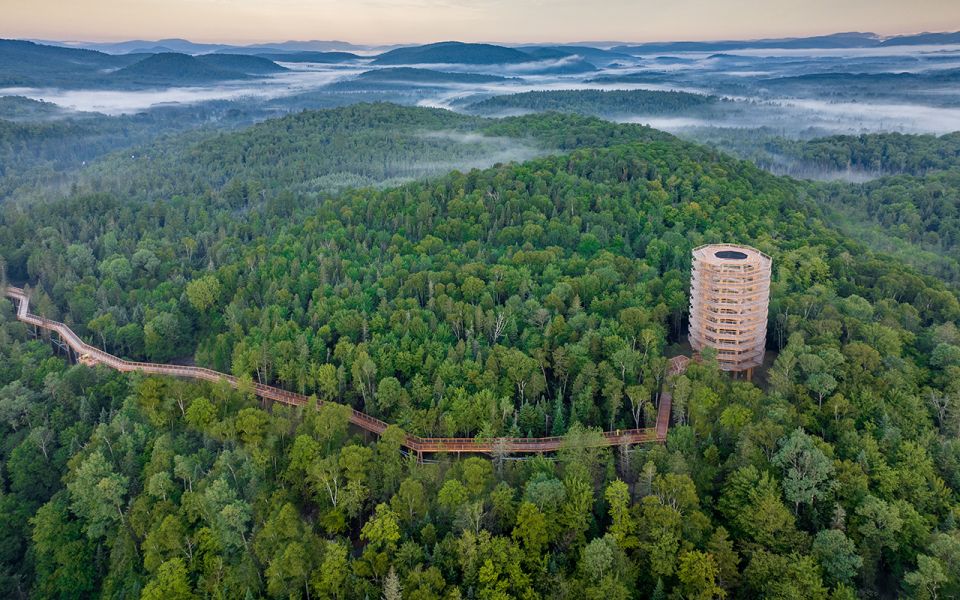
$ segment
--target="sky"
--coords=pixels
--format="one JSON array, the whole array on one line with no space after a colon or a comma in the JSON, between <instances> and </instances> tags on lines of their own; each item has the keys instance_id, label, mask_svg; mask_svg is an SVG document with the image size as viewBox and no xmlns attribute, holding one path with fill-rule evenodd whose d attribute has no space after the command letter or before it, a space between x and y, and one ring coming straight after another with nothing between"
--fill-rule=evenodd
<instances>
[{"instance_id":1,"label":"sky","mask_svg":"<svg viewBox=\"0 0 960 600\"><path fill-rule=\"evenodd\" d=\"M109 41L178 37L200 42L245 43L292 40L336 40L373 44L430 42L450 39L512 43L528 42L712 40L815 35L844 31L872 31L882 35L928 31L960 30L960 0L0 0L0 37L60 40Z\"/></svg>"}]
</instances>

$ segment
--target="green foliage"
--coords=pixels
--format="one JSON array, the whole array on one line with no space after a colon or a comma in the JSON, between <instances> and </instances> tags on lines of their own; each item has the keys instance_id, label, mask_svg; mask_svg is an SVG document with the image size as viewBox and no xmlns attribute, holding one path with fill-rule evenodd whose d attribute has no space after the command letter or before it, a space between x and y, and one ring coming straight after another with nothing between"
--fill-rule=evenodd
<instances>
[{"instance_id":1,"label":"green foliage","mask_svg":"<svg viewBox=\"0 0 960 600\"><path fill-rule=\"evenodd\" d=\"M800 142L791 141L781 138L767 145L766 150L773 154L784 155L822 169L849 170L859 170L873 173L922 175L929 171L943 170L960 165L960 136L955 133L941 136L925 135L909 135L898 133L881 133L855 136L835 136Z\"/></svg>"},{"instance_id":2,"label":"green foliage","mask_svg":"<svg viewBox=\"0 0 960 600\"><path fill-rule=\"evenodd\" d=\"M797 554L786 556L760 551L754 555L744 572L746 584L759 597L781 600L799 600L803 599L826 600L827 591L823 584L816 564L810 557Z\"/></svg>"},{"instance_id":3,"label":"green foliage","mask_svg":"<svg viewBox=\"0 0 960 600\"><path fill-rule=\"evenodd\" d=\"M86 532L88 536L95 539L103 537L111 526L123 519L125 500L128 484L128 478L115 472L102 453L98 451L85 458L76 470L75 478L66 485L72 498L71 510L87 522Z\"/></svg>"},{"instance_id":4,"label":"green foliage","mask_svg":"<svg viewBox=\"0 0 960 600\"><path fill-rule=\"evenodd\" d=\"M207 276L191 281L186 287L186 291L187 297L191 305L199 312L203 312L208 310L218 302L221 292L221 287L219 282L214 276Z\"/></svg>"},{"instance_id":5,"label":"green foliage","mask_svg":"<svg viewBox=\"0 0 960 600\"><path fill-rule=\"evenodd\" d=\"M0 248L10 280L31 283L35 311L67 322L82 336L128 358L189 359L239 376L239 391L222 384L165 380L69 365L43 340L31 340L5 300L0 307L0 586L37 597L221 597L408 598L685 597L844 598L896 589L919 598L959 594L957 393L960 304L952 290L886 256L875 255L829 226L809 184L770 176L751 166L642 128L553 113L494 122L378 105L271 122L237 137L257 144L259 159L229 140L204 148L180 196L146 184L141 197L77 194L30 212L9 204L0 208ZM388 190L354 190L320 200L294 189L324 133L364 122L371 140L389 138L403 118L412 119L406 134L436 125L574 150L568 154L442 177ZM772 366L747 383L722 375L708 353L681 377L666 381L666 363L684 337L690 248L713 240L750 242L775 257L768 344ZM431 436L563 436L563 451L550 458L436 456L422 465L400 452L407 432ZM600 449L601 430L651 425L666 386L672 386L675 420L665 444ZM255 381L316 395L307 407L261 406L251 392ZM349 426L351 408L367 409L393 424L375 441ZM235 182L192 189L210 163ZM344 161L367 161L344 140ZM284 127L294 122L308 126L301 140Z\"/></svg>"},{"instance_id":6,"label":"green foliage","mask_svg":"<svg viewBox=\"0 0 960 600\"><path fill-rule=\"evenodd\" d=\"M819 532L813 540L812 551L822 566L827 584L850 583L864 562L857 552L854 544L841 530L831 529Z\"/></svg>"},{"instance_id":7,"label":"green foliage","mask_svg":"<svg viewBox=\"0 0 960 600\"><path fill-rule=\"evenodd\" d=\"M719 597L724 597L724 591L717 584L718 570L712 555L697 551L681 553L678 575L683 591L684 597L701 600L709 600Z\"/></svg>"},{"instance_id":8,"label":"green foliage","mask_svg":"<svg viewBox=\"0 0 960 600\"><path fill-rule=\"evenodd\" d=\"M141 600L191 600L198 597L192 592L186 567L183 559L176 558L161 564L153 578L148 582L140 596Z\"/></svg>"},{"instance_id":9,"label":"green foliage","mask_svg":"<svg viewBox=\"0 0 960 600\"><path fill-rule=\"evenodd\" d=\"M566 90L534 91L508 95L496 96L468 105L467 110L480 114L498 114L519 111L544 112L551 111L599 116L652 115L687 113L692 110L701 110L720 103L720 99L714 96L672 91L628 90L606 90L586 89L582 90Z\"/></svg>"},{"instance_id":10,"label":"green foliage","mask_svg":"<svg viewBox=\"0 0 960 600\"><path fill-rule=\"evenodd\" d=\"M815 445L814 440L801 429L797 429L781 442L780 449L774 457L773 463L784 470L783 486L786 498L795 503L795 512L801 504L813 505L815 501L827 498L830 490L833 471L832 465L828 457Z\"/></svg>"}]
</instances>

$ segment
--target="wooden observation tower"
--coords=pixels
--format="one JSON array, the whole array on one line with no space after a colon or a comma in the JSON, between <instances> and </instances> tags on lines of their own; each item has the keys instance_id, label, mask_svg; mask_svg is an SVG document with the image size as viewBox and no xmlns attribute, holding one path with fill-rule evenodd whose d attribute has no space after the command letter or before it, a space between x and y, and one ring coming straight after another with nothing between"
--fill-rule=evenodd
<instances>
[{"instance_id":1,"label":"wooden observation tower","mask_svg":"<svg viewBox=\"0 0 960 600\"><path fill-rule=\"evenodd\" d=\"M692 271L690 303L689 340L694 351L699 353L705 348L715 348L720 368L734 373L745 372L747 379L752 378L753 369L762 364L765 348L772 261L769 256L751 247L728 244L700 246L692 251Z\"/></svg>"}]
</instances>

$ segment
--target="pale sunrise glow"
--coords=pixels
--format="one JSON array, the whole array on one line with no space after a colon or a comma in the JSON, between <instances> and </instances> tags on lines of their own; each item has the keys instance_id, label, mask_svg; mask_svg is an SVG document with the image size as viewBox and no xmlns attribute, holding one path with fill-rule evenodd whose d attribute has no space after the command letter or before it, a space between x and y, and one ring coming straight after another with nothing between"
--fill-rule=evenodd
<instances>
[{"instance_id":1,"label":"pale sunrise glow","mask_svg":"<svg viewBox=\"0 0 960 600\"><path fill-rule=\"evenodd\" d=\"M468 41L527 42L601 40L641 41L727 39L814 35L843 31L872 31L882 35L960 28L960 3L953 0L841 0L740 0L730 3L700 0L647 1L643 0L319 0L4 0L0 37L108 41L133 38L154 39L178 36L196 41L248 43L294 39L334 39L360 43L400 43L458 39Z\"/></svg>"}]
</instances>

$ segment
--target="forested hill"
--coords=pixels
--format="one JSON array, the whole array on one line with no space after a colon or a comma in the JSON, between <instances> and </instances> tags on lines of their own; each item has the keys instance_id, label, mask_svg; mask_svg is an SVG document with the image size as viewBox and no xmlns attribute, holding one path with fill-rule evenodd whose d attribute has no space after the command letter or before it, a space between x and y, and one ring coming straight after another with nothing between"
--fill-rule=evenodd
<instances>
[{"instance_id":1,"label":"forested hill","mask_svg":"<svg viewBox=\"0 0 960 600\"><path fill-rule=\"evenodd\" d=\"M471 73L455 73L408 67L391 67L372 70L360 74L357 79L364 82L378 82L447 83L482 83L503 82L509 79L501 76Z\"/></svg>"},{"instance_id":2,"label":"forested hill","mask_svg":"<svg viewBox=\"0 0 960 600\"><path fill-rule=\"evenodd\" d=\"M381 54L374 59L374 64L389 65L418 64L461 64L482 65L505 64L528 62L535 59L528 54L516 49L490 44L476 44L451 41L418 46L397 48Z\"/></svg>"},{"instance_id":3,"label":"forested hill","mask_svg":"<svg viewBox=\"0 0 960 600\"><path fill-rule=\"evenodd\" d=\"M251 75L256 74L260 75L277 73L286 71L286 68L263 56L256 56L232 54L218 54L199 55L196 60L214 68L230 72Z\"/></svg>"},{"instance_id":4,"label":"forested hill","mask_svg":"<svg viewBox=\"0 0 960 600\"><path fill-rule=\"evenodd\" d=\"M218 54L195 57L189 55L176 53L160 53L148 56L142 60L118 70L110 75L110 80L121 80L141 85L157 84L168 85L213 82L235 79L244 79L258 75L265 75L287 70L264 57Z\"/></svg>"},{"instance_id":5,"label":"forested hill","mask_svg":"<svg viewBox=\"0 0 960 600\"><path fill-rule=\"evenodd\" d=\"M467 110L478 114L493 115L523 112L535 112L554 111L599 116L658 115L688 113L720 103L719 97L682 92L638 90L595 90L570 90L534 91L493 97L468 105Z\"/></svg>"},{"instance_id":6,"label":"forested hill","mask_svg":"<svg viewBox=\"0 0 960 600\"><path fill-rule=\"evenodd\" d=\"M835 136L804 141L779 138L771 140L764 146L764 150L774 156L796 161L809 170L838 171L848 170L880 175L923 175L928 172L960 167L960 132L940 136L926 135L910 135L895 133L884 133L855 136Z\"/></svg>"},{"instance_id":7,"label":"forested hill","mask_svg":"<svg viewBox=\"0 0 960 600\"><path fill-rule=\"evenodd\" d=\"M112 152L148 144L164 135L174 135L187 130L191 132L175 138L177 147L183 147L211 135L207 129L214 126L223 129L247 125L262 117L259 111L250 111L225 103L171 106L131 115L113 117L96 113L81 113L62 110L54 105L22 98L8 97L0 100L0 201L23 201L30 198L60 193L75 183L76 170ZM123 152L128 159L132 154Z\"/></svg>"},{"instance_id":8,"label":"forested hill","mask_svg":"<svg viewBox=\"0 0 960 600\"><path fill-rule=\"evenodd\" d=\"M0 39L0 87L25 87L44 84L48 85L69 84L79 79L96 77L98 73L119 68L142 60L146 55L134 55L116 56L94 51L50 46L20 40Z\"/></svg>"},{"instance_id":9,"label":"forested hill","mask_svg":"<svg viewBox=\"0 0 960 600\"><path fill-rule=\"evenodd\" d=\"M960 223L957 200L960 195L960 134L930 135L892 133L832 136L806 140L784 139L768 128L754 130L731 130L710 136L712 143L771 171L825 182L809 186L836 226L875 249L894 256L921 271L956 286L960 284Z\"/></svg>"},{"instance_id":10,"label":"forested hill","mask_svg":"<svg viewBox=\"0 0 960 600\"><path fill-rule=\"evenodd\" d=\"M27 120L41 118L48 118L54 116L63 115L65 111L58 106L52 103L34 100L19 96L0 96L0 119L14 121Z\"/></svg>"},{"instance_id":11,"label":"forested hill","mask_svg":"<svg viewBox=\"0 0 960 600\"><path fill-rule=\"evenodd\" d=\"M447 173L454 168L463 170L531 158L538 155L580 147L640 140L671 138L667 134L636 125L619 125L594 119L554 114L527 118L494 121L441 110L380 103L354 105L326 111L308 111L270 120L239 132L228 132L197 142L194 136L169 140L133 151L120 153L84 171L78 178L81 188L112 190L139 199L155 199L180 194L201 194L250 185L274 193L284 190L300 193L331 192L351 187L378 186Z\"/></svg>"},{"instance_id":12,"label":"forested hill","mask_svg":"<svg viewBox=\"0 0 960 600\"><path fill-rule=\"evenodd\" d=\"M217 54L194 57L188 54L173 52L113 55L90 50L43 45L25 41L0 39L0 87L25 87L74 89L79 88L113 89L140 88L155 86L191 85L266 75L287 70L264 57Z\"/></svg>"},{"instance_id":13,"label":"forested hill","mask_svg":"<svg viewBox=\"0 0 960 600\"><path fill-rule=\"evenodd\" d=\"M824 205L840 216L847 230L869 242L872 246L894 255L921 270L955 286L960 284L960 169L953 169L932 172L923 176L902 175L881 178L858 185L834 184L819 186L818 195Z\"/></svg>"},{"instance_id":14,"label":"forested hill","mask_svg":"<svg viewBox=\"0 0 960 600\"><path fill-rule=\"evenodd\" d=\"M0 587L9 597L274 598L747 598L853 600L859 596L960 595L960 439L960 304L955 293L886 256L877 256L829 226L809 184L768 174L743 161L635 127L602 126L592 119L547 115L486 124L491 136L519 132L577 150L380 190L367 188L321 197L288 189L300 172L280 170L224 188L138 201L105 190L30 206L0 205L0 249L6 277L32 286L34 311L63 320L90 341L128 358L193 359L252 381L266 381L362 409L396 424L375 442L350 431L343 411L328 403L320 411L261 406L249 393L217 386L130 376L68 364L13 319L10 303L0 300ZM683 334L692 246L721 240L754 244L775 259L769 334L770 365L753 384L722 375L709 355L674 382L664 382L665 357ZM431 435L564 435L566 448L553 461L435 457L422 465L399 454L403 430ZM647 424L664 383L673 386L674 422L665 446L589 450L597 430ZM299 131L277 129L280 148Z\"/></svg>"},{"instance_id":15,"label":"forested hill","mask_svg":"<svg viewBox=\"0 0 960 600\"><path fill-rule=\"evenodd\" d=\"M835 136L804 141L771 138L744 154L762 165L774 164L800 176L815 176L819 173L845 174L868 180L859 184L832 183L818 186L817 195L846 231L868 242L871 246L896 256L923 271L955 285L960 284L960 215L957 200L960 195L960 133L939 136L890 133L853 136Z\"/></svg>"},{"instance_id":16,"label":"forested hill","mask_svg":"<svg viewBox=\"0 0 960 600\"><path fill-rule=\"evenodd\" d=\"M340 63L360 60L362 56L347 52L295 51L297 52L269 53L257 54L257 56L279 63L281 62L292 63Z\"/></svg>"}]
</instances>

